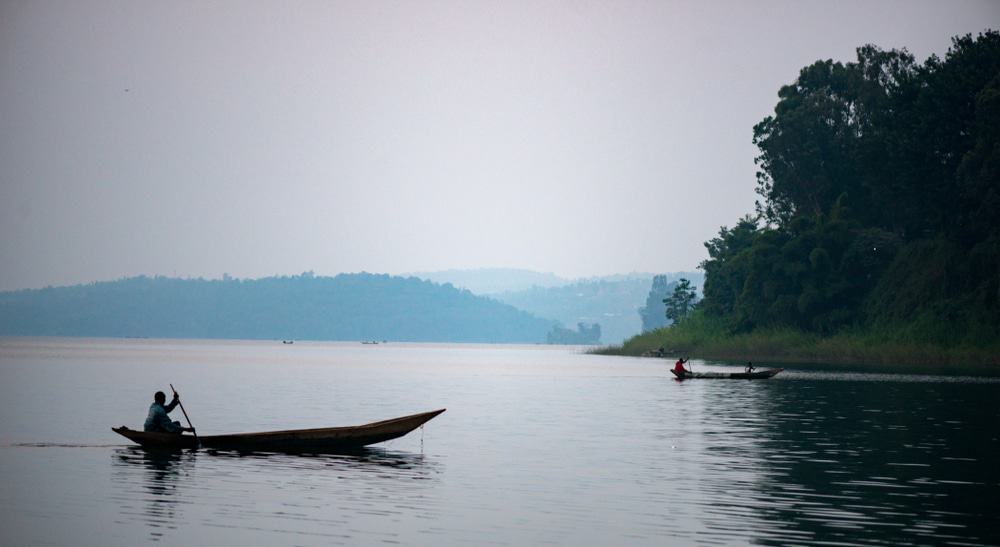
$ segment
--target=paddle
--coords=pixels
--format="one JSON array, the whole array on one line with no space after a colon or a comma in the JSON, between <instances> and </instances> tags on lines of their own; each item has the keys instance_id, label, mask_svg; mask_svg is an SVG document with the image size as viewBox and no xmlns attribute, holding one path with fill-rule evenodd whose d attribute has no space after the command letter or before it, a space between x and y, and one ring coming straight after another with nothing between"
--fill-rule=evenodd
<instances>
[{"instance_id":1,"label":"paddle","mask_svg":"<svg viewBox=\"0 0 1000 547\"><path fill-rule=\"evenodd\" d=\"M198 443L197 434L185 410L183 405L178 397L178 403L181 409L184 416L188 423L190 428L192 429L192 433L194 437L196 445L197 447ZM177 395L177 393L173 385L169 384L174 394Z\"/></svg>"}]
</instances>

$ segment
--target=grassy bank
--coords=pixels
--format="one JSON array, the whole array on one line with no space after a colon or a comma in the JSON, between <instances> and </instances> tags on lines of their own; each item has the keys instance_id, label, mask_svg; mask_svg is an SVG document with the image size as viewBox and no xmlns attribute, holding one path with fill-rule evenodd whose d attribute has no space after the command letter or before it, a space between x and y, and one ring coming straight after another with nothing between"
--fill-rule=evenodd
<instances>
[{"instance_id":1,"label":"grassy bank","mask_svg":"<svg viewBox=\"0 0 1000 547\"><path fill-rule=\"evenodd\" d=\"M696 358L741 361L750 360L769 363L811 363L897 365L935 365L966 368L990 368L1000 375L1000 345L982 346L959 345L951 346L921 342L911 339L903 330L861 331L847 331L826 337L789 328L773 329L759 329L749 333L732 334L720 323L697 314L679 325L656 330L633 337L619 346L610 346L594 350L596 354L640 356L645 352L662 348L670 355L685 355Z\"/></svg>"}]
</instances>

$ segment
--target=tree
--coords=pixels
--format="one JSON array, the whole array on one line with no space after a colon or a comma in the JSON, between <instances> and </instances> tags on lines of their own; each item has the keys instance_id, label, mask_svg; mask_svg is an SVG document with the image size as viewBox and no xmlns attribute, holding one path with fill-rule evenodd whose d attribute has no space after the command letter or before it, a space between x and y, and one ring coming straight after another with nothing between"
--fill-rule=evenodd
<instances>
[{"instance_id":1,"label":"tree","mask_svg":"<svg viewBox=\"0 0 1000 547\"><path fill-rule=\"evenodd\" d=\"M858 48L855 62L819 61L802 69L796 81L781 88L774 113L755 126L753 143L758 147L757 216L746 217L705 244L710 257L699 265L706 273L700 310L735 332L790 327L828 335L845 328L916 325L921 321L934 327L919 331L919 338L947 332L951 340L990 341L1000 336L1000 226L996 219L1000 195L1000 32L988 31L978 36L957 37L944 59L933 56L921 65L905 50L883 50L871 45Z\"/></svg>"},{"instance_id":2,"label":"tree","mask_svg":"<svg viewBox=\"0 0 1000 547\"><path fill-rule=\"evenodd\" d=\"M892 197L898 189L894 185L900 170L897 165L889 165L886 159L896 157L896 130L903 121L899 101L910 99L917 71L913 56L905 50L884 51L870 44L857 49L857 61L844 64L830 60L817 62L802 69L796 82L781 88L774 115L767 117L754 127L754 143L761 150L755 161L759 167L757 193L765 200L757 204L758 211L771 225L783 225L800 215L812 216L829 213L836 199L845 192L858 203L867 202L871 196ZM892 211L876 210L872 218L893 222Z\"/></svg>"},{"instance_id":3,"label":"tree","mask_svg":"<svg viewBox=\"0 0 1000 547\"><path fill-rule=\"evenodd\" d=\"M675 323L677 323L688 315L693 308L696 301L697 295L689 280L682 278L677 283L671 296L663 300L666 305L666 316Z\"/></svg>"},{"instance_id":4,"label":"tree","mask_svg":"<svg viewBox=\"0 0 1000 547\"><path fill-rule=\"evenodd\" d=\"M639 313L642 321L642 331L646 332L666 326L668 322L666 317L664 304L669 296L672 288L675 284L669 284L667 275L655 275L649 293L647 297L645 306L639 309Z\"/></svg>"}]
</instances>

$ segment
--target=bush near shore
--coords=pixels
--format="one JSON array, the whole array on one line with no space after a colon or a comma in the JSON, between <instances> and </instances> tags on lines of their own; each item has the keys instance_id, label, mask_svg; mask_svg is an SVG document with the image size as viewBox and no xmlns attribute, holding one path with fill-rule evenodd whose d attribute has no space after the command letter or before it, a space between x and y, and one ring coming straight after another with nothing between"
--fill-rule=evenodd
<instances>
[{"instance_id":1,"label":"bush near shore","mask_svg":"<svg viewBox=\"0 0 1000 547\"><path fill-rule=\"evenodd\" d=\"M746 333L730 333L722 321L711 318L700 312L695 312L692 316L679 324L641 334L627 340L621 345L593 349L594 354L636 356L663 348L667 356L681 355L704 359L730 360L740 362L747 360L770 363L813 363L871 365L924 365L963 368L986 368L1000 374L1000 344L985 346L974 346L966 343L950 346L919 341L905 328L884 328L877 331L844 331L827 336L790 328L759 329Z\"/></svg>"}]
</instances>

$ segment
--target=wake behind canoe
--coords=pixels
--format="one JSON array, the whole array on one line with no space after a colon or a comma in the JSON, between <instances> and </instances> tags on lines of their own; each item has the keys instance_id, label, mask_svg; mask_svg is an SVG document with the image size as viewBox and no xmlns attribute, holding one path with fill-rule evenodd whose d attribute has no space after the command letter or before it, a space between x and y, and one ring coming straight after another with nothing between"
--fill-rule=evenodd
<instances>
[{"instance_id":1,"label":"wake behind canoe","mask_svg":"<svg viewBox=\"0 0 1000 547\"><path fill-rule=\"evenodd\" d=\"M446 409L431 411L357 426L305 429L207 436L198 436L197 443L193 436L153 432L136 431L123 426L111 430L144 447L151 448L196 448L199 443L201 447L229 450L288 452L335 452L353 449L402 437L442 413Z\"/></svg>"},{"instance_id":2,"label":"wake behind canoe","mask_svg":"<svg viewBox=\"0 0 1000 547\"><path fill-rule=\"evenodd\" d=\"M730 373L722 372L680 372L671 368L671 372L679 379L701 378L716 379L764 379L773 377L784 370L783 368L776 368L748 373L744 372L734 372Z\"/></svg>"}]
</instances>

